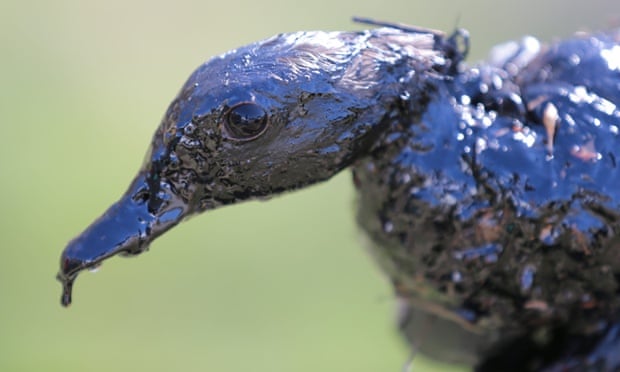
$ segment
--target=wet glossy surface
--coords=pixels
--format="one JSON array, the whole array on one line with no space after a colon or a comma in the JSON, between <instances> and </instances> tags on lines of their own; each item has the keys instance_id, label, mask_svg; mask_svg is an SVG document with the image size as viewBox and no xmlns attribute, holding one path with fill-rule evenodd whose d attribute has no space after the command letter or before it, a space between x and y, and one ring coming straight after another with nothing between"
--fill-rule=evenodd
<instances>
[{"instance_id":1,"label":"wet glossy surface","mask_svg":"<svg viewBox=\"0 0 620 372\"><path fill-rule=\"evenodd\" d=\"M64 250L59 278L64 284L63 304L69 304L72 284L78 273L118 253L137 254L145 250L150 241L190 215L243 200L266 197L324 180L351 164L359 194L358 220L373 242L373 252L393 283L402 304L401 328L409 341L431 356L479 365L479 370L610 370L617 366L619 301L620 253L615 245L620 195L616 166L620 99L619 34L584 35L543 49L533 38L496 48L489 63L470 68L460 65L465 53L442 34L387 28L363 32L283 34L212 59L195 71L171 106L154 137L149 158L125 196ZM436 322L438 332L428 332L419 325Z\"/></svg>"},{"instance_id":2,"label":"wet glossy surface","mask_svg":"<svg viewBox=\"0 0 620 372\"><path fill-rule=\"evenodd\" d=\"M81 270L97 268L103 260L117 254L126 255L136 255L146 250L150 241L180 221L187 206L168 190L158 192L159 198L154 204L154 198L150 198L146 195L155 188L147 184L145 178L141 175L136 178L123 198L109 208L102 217L79 236L70 242L63 253L61 261L61 269L57 277L63 284L63 292L61 303L65 306L70 305L73 282ZM161 188L166 189L167 185Z\"/></svg>"},{"instance_id":3,"label":"wet glossy surface","mask_svg":"<svg viewBox=\"0 0 620 372\"><path fill-rule=\"evenodd\" d=\"M620 263L616 240L620 194L617 168L620 85L620 71L602 57L617 44L617 36L583 37L553 46L522 67L501 65L496 68L484 65L464 72L447 81L444 76L432 82L435 92L413 123L396 123L393 132L400 135L387 134L371 157L362 161L354 169L360 194L359 221L377 244L375 250L386 271L390 272L398 295L411 300L411 314L405 314L403 328L413 344L421 330L409 318L425 319L440 314L441 322L453 322L454 335L463 341L444 349L446 333L437 334L438 340L423 341L422 350L443 359L468 360L461 345L468 345L472 364L483 354L494 354L479 370L537 370L564 353L586 352L593 340L569 342L571 334L598 339L618 319L618 278ZM517 97L507 105L506 97ZM412 102L412 111L421 104ZM617 339L612 348L620 349ZM581 363L575 370L586 368Z\"/></svg>"},{"instance_id":4,"label":"wet glossy surface","mask_svg":"<svg viewBox=\"0 0 620 372\"><path fill-rule=\"evenodd\" d=\"M433 50L433 35L404 33L393 28L372 31L344 33L306 32L283 34L212 59L194 72L170 106L153 139L147 160L125 196L79 237L70 243L63 253L59 279L66 283L63 304L69 304L71 284L78 273L118 253L138 254L146 248L151 240L187 216L242 200L265 197L327 179L367 152L385 126L381 120L389 106L399 99L400 84L394 77L416 71L415 66L432 66L434 57L443 62L438 52ZM265 121L258 130L238 129L242 116L249 121ZM171 207L177 213L167 222Z\"/></svg>"}]
</instances>

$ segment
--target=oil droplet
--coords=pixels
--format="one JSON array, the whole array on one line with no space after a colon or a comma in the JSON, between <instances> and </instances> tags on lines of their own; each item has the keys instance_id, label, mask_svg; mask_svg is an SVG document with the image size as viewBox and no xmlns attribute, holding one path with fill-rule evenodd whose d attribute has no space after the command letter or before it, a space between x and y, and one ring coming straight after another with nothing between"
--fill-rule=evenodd
<instances>
[{"instance_id":1,"label":"oil droplet","mask_svg":"<svg viewBox=\"0 0 620 372\"><path fill-rule=\"evenodd\" d=\"M62 306L67 307L71 304L72 300L72 289L75 277L71 278L66 278L59 275L58 278L61 282L63 286L63 290L61 298L61 302Z\"/></svg>"}]
</instances>

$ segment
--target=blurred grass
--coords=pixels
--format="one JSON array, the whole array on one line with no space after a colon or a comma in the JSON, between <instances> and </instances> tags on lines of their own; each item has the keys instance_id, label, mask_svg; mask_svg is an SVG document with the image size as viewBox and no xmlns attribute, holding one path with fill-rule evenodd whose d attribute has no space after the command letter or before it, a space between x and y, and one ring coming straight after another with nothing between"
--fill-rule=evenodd
<instances>
[{"instance_id":1,"label":"blurred grass","mask_svg":"<svg viewBox=\"0 0 620 372\"><path fill-rule=\"evenodd\" d=\"M137 258L110 260L98 274L82 274L75 287L75 303L68 311L59 306L60 285L54 281L59 255L66 242L77 234L122 193L139 166L151 136L166 107L190 72L208 57L279 32L303 29L354 29L350 15L363 15L448 30L458 26L471 30L474 60L482 57L492 44L530 33L548 40L584 28L604 28L620 14L617 0L566 3L558 0L543 2L445 1L338 2L322 0L303 3L268 1L216 2L183 0L172 3L143 1L3 1L0 5L0 169L3 181L0 185L0 371L173 371L399 371L409 353L393 330L391 292L361 247L353 220L353 200L347 172L327 183L265 203L253 202L199 216L171 231L153 244L151 251ZM416 360L415 371L450 370L421 358Z\"/></svg>"}]
</instances>

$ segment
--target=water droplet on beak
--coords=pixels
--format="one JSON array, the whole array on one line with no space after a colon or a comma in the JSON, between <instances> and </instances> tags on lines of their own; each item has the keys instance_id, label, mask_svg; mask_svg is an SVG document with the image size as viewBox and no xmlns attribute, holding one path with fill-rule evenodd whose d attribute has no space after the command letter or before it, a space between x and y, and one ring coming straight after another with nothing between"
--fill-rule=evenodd
<instances>
[{"instance_id":1,"label":"water droplet on beak","mask_svg":"<svg viewBox=\"0 0 620 372\"><path fill-rule=\"evenodd\" d=\"M88 267L88 271L92 273L96 273L100 270L101 266L101 263L99 263L89 268Z\"/></svg>"}]
</instances>

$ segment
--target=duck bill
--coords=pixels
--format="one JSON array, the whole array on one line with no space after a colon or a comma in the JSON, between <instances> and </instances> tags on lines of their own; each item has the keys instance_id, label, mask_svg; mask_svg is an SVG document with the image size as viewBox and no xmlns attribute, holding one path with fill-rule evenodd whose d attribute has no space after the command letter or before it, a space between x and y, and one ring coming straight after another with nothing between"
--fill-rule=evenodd
<instances>
[{"instance_id":1,"label":"duck bill","mask_svg":"<svg viewBox=\"0 0 620 372\"><path fill-rule=\"evenodd\" d=\"M61 302L63 306L70 306L73 282L81 271L98 267L103 261L118 254L125 255L136 255L146 250L151 241L180 222L187 214L187 205L165 187L164 183L158 182L156 187L147 181L144 174L140 174L133 182L128 191L100 217L89 226L85 231L70 242L61 255L60 270L57 277L64 287Z\"/></svg>"}]
</instances>

